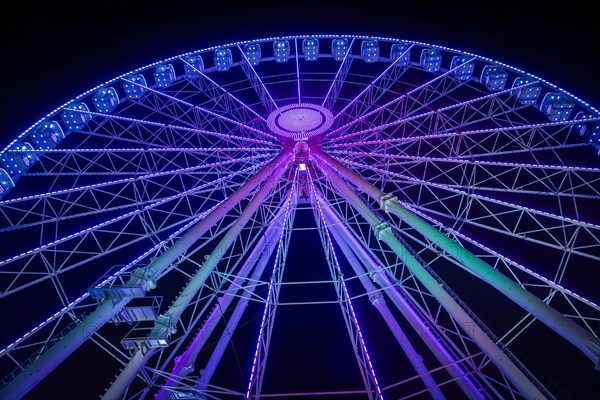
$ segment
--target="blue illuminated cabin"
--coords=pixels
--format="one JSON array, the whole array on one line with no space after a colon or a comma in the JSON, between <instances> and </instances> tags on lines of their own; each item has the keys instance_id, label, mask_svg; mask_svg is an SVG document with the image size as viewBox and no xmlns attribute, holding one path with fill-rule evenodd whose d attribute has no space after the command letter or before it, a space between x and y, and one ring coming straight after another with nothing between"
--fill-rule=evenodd
<instances>
[{"instance_id":1,"label":"blue illuminated cabin","mask_svg":"<svg viewBox=\"0 0 600 400\"><path fill-rule=\"evenodd\" d=\"M396 63L396 65L401 66L408 66L410 61L410 48L409 44L403 42L401 43L395 43L391 46L390 57L392 61L399 59Z\"/></svg>"},{"instance_id":2,"label":"blue illuminated cabin","mask_svg":"<svg viewBox=\"0 0 600 400\"><path fill-rule=\"evenodd\" d=\"M155 82L157 86L162 88L171 86L175 80L176 76L174 68L172 64L160 64L155 68L154 72L154 76Z\"/></svg>"},{"instance_id":3,"label":"blue illuminated cabin","mask_svg":"<svg viewBox=\"0 0 600 400\"><path fill-rule=\"evenodd\" d=\"M598 148L600 145L600 127L599 125L595 125L591 130L588 137L587 141L592 144L596 146Z\"/></svg>"},{"instance_id":4,"label":"blue illuminated cabin","mask_svg":"<svg viewBox=\"0 0 600 400\"><path fill-rule=\"evenodd\" d=\"M118 95L116 91L113 87L104 87L97 90L92 99L94 106L98 112L105 113L109 113L116 108L119 102Z\"/></svg>"},{"instance_id":5,"label":"blue illuminated cabin","mask_svg":"<svg viewBox=\"0 0 600 400\"><path fill-rule=\"evenodd\" d=\"M597 124L598 123L592 122L587 122L595 117L591 114L582 112L578 112L574 119L580 122L571 126L570 130L576 138L581 139L588 139L592 131Z\"/></svg>"},{"instance_id":6,"label":"blue illuminated cabin","mask_svg":"<svg viewBox=\"0 0 600 400\"><path fill-rule=\"evenodd\" d=\"M501 67L492 65L488 65L483 68L481 75L481 82L486 86L488 90L493 91L498 91L503 90L505 86L508 78L508 72Z\"/></svg>"},{"instance_id":7,"label":"blue illuminated cabin","mask_svg":"<svg viewBox=\"0 0 600 400\"><path fill-rule=\"evenodd\" d=\"M560 121L564 121L568 119L574 107L573 102L564 94L556 92L550 92L545 95L540 107L540 111L547 116L549 120L555 122Z\"/></svg>"},{"instance_id":8,"label":"blue illuminated cabin","mask_svg":"<svg viewBox=\"0 0 600 400\"><path fill-rule=\"evenodd\" d=\"M135 75L130 75L124 79L124 89L127 95L130 100L139 99L143 96L147 89L147 84L145 78L142 74L133 74Z\"/></svg>"},{"instance_id":9,"label":"blue illuminated cabin","mask_svg":"<svg viewBox=\"0 0 600 400\"><path fill-rule=\"evenodd\" d=\"M217 71L227 71L231 68L233 61L232 53L230 49L225 49L224 48L215 50L214 55L214 63Z\"/></svg>"},{"instance_id":10,"label":"blue illuminated cabin","mask_svg":"<svg viewBox=\"0 0 600 400\"><path fill-rule=\"evenodd\" d=\"M261 59L261 48L259 44L257 43L249 43L244 45L244 54L250 64L250 65L254 66L258 65Z\"/></svg>"},{"instance_id":11,"label":"blue illuminated cabin","mask_svg":"<svg viewBox=\"0 0 600 400\"><path fill-rule=\"evenodd\" d=\"M0 161L4 167L4 168L14 182L18 176L30 169L37 160L38 156L31 144L26 142L16 142L7 149L0 159Z\"/></svg>"},{"instance_id":12,"label":"blue illuminated cabin","mask_svg":"<svg viewBox=\"0 0 600 400\"><path fill-rule=\"evenodd\" d=\"M204 71L204 65L202 57L200 54L192 54L194 55L189 55L184 58L184 71L186 76L190 78L195 78L200 76L200 73Z\"/></svg>"},{"instance_id":13,"label":"blue illuminated cabin","mask_svg":"<svg viewBox=\"0 0 600 400\"><path fill-rule=\"evenodd\" d=\"M57 122L53 121L44 121L35 128L30 135L31 140L35 145L38 149L42 150L51 149L57 146L64 138L64 134L61 127Z\"/></svg>"},{"instance_id":14,"label":"blue illuminated cabin","mask_svg":"<svg viewBox=\"0 0 600 400\"><path fill-rule=\"evenodd\" d=\"M364 60L369 63L378 61L379 55L379 44L377 40L364 40L361 45L361 55Z\"/></svg>"},{"instance_id":15,"label":"blue illuminated cabin","mask_svg":"<svg viewBox=\"0 0 600 400\"><path fill-rule=\"evenodd\" d=\"M512 96L516 98L521 104L526 105L531 105L536 103L541 93L541 85L535 84L536 80L530 77L519 77L515 79L512 87L513 89L511 92Z\"/></svg>"},{"instance_id":16,"label":"blue illuminated cabin","mask_svg":"<svg viewBox=\"0 0 600 400\"><path fill-rule=\"evenodd\" d=\"M318 39L314 38L307 38L303 40L302 49L303 47L303 53L305 60L310 61L314 61L318 59L319 51L319 43Z\"/></svg>"},{"instance_id":17,"label":"blue illuminated cabin","mask_svg":"<svg viewBox=\"0 0 600 400\"><path fill-rule=\"evenodd\" d=\"M474 62L471 56L463 55L457 55L452 58L450 68L453 72L452 73L456 79L461 80L466 80L470 79L473 73L474 69Z\"/></svg>"},{"instance_id":18,"label":"blue illuminated cabin","mask_svg":"<svg viewBox=\"0 0 600 400\"><path fill-rule=\"evenodd\" d=\"M428 72L435 72L440 70L442 58L440 51L437 49L433 48L431 49L423 49L421 53L420 62L423 69Z\"/></svg>"},{"instance_id":19,"label":"blue illuminated cabin","mask_svg":"<svg viewBox=\"0 0 600 400\"><path fill-rule=\"evenodd\" d=\"M334 58L337 61L343 61L349 48L348 39L346 38L336 38L332 40L332 54Z\"/></svg>"},{"instance_id":20,"label":"blue illuminated cabin","mask_svg":"<svg viewBox=\"0 0 600 400\"><path fill-rule=\"evenodd\" d=\"M15 186L14 182L6 170L0 168L0 199L9 191Z\"/></svg>"},{"instance_id":21,"label":"blue illuminated cabin","mask_svg":"<svg viewBox=\"0 0 600 400\"><path fill-rule=\"evenodd\" d=\"M92 118L88 107L85 103L81 102L82 103L73 103L66 106L61 115L64 123L68 130L82 129Z\"/></svg>"},{"instance_id":22,"label":"blue illuminated cabin","mask_svg":"<svg viewBox=\"0 0 600 400\"><path fill-rule=\"evenodd\" d=\"M290 53L290 46L288 40L275 40L273 43L273 48L275 61L279 63L283 63L288 61Z\"/></svg>"}]
</instances>

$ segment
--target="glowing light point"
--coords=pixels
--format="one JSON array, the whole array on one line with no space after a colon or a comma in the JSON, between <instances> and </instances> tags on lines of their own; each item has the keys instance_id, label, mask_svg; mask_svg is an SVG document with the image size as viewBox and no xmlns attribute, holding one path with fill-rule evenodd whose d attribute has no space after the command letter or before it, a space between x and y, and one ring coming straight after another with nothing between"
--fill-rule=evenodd
<instances>
[{"instance_id":1,"label":"glowing light point","mask_svg":"<svg viewBox=\"0 0 600 400\"><path fill-rule=\"evenodd\" d=\"M307 103L301 103L299 104L293 104L278 108L269 115L267 122L269 129L276 134L282 137L297 139L304 139L320 135L329 129L333 123L333 115L329 110L321 106Z\"/></svg>"}]
</instances>

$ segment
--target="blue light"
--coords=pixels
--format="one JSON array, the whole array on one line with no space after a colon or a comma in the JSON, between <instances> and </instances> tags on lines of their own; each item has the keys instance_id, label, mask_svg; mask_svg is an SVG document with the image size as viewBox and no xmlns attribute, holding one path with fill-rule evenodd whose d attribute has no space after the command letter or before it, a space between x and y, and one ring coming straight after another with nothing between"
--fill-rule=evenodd
<instances>
[{"instance_id":1,"label":"blue light","mask_svg":"<svg viewBox=\"0 0 600 400\"><path fill-rule=\"evenodd\" d=\"M147 89L147 84L145 79L142 74L133 74L135 75L130 75L124 78L124 82L123 85L128 98L131 100L139 99L143 96Z\"/></svg>"},{"instance_id":2,"label":"blue light","mask_svg":"<svg viewBox=\"0 0 600 400\"><path fill-rule=\"evenodd\" d=\"M441 62L442 58L439 49L435 48L429 49L423 49L421 54L420 63L423 69L428 72L438 72L441 66Z\"/></svg>"},{"instance_id":3,"label":"blue light","mask_svg":"<svg viewBox=\"0 0 600 400\"><path fill-rule=\"evenodd\" d=\"M261 48L259 44L257 43L248 43L244 45L244 54L248 62L253 66L254 66L258 65L261 59Z\"/></svg>"},{"instance_id":4,"label":"blue light","mask_svg":"<svg viewBox=\"0 0 600 400\"><path fill-rule=\"evenodd\" d=\"M564 94L557 92L549 92L544 97L540 106L540 111L547 116L549 120L555 122L560 121L564 121L568 119L574 107L573 102Z\"/></svg>"},{"instance_id":5,"label":"blue light","mask_svg":"<svg viewBox=\"0 0 600 400\"><path fill-rule=\"evenodd\" d=\"M377 40L363 40L361 47L361 57L368 63L374 62L378 61L379 55L379 45Z\"/></svg>"},{"instance_id":6,"label":"blue light","mask_svg":"<svg viewBox=\"0 0 600 400\"><path fill-rule=\"evenodd\" d=\"M541 85L537 84L536 80L530 77L519 77L515 79L512 88L511 95L517 99L521 104L526 105L532 105L536 103L541 93Z\"/></svg>"},{"instance_id":7,"label":"blue light","mask_svg":"<svg viewBox=\"0 0 600 400\"><path fill-rule=\"evenodd\" d=\"M175 80L176 77L173 65L171 64L161 64L155 67L154 74L154 78L157 86L162 88L171 86Z\"/></svg>"},{"instance_id":8,"label":"blue light","mask_svg":"<svg viewBox=\"0 0 600 400\"><path fill-rule=\"evenodd\" d=\"M288 40L277 40L273 42L274 57L276 62L281 63L287 62L289 58L290 52L290 46Z\"/></svg>"},{"instance_id":9,"label":"blue light","mask_svg":"<svg viewBox=\"0 0 600 400\"><path fill-rule=\"evenodd\" d=\"M91 115L88 106L84 102L80 103L74 103L70 105L66 106L61 115L64 123L68 130L77 130L82 129L91 119Z\"/></svg>"},{"instance_id":10,"label":"blue light","mask_svg":"<svg viewBox=\"0 0 600 400\"><path fill-rule=\"evenodd\" d=\"M37 153L31 144L27 142L16 142L9 147L8 151L3 154L0 160L6 171L13 181L17 179L21 174L29 170L38 159Z\"/></svg>"},{"instance_id":11,"label":"blue light","mask_svg":"<svg viewBox=\"0 0 600 400\"><path fill-rule=\"evenodd\" d=\"M105 113L109 113L115 109L119 102L119 99L116 90L112 87L104 87L97 90L92 99L95 107L98 112Z\"/></svg>"},{"instance_id":12,"label":"blue light","mask_svg":"<svg viewBox=\"0 0 600 400\"><path fill-rule=\"evenodd\" d=\"M318 39L314 38L307 38L303 40L303 50L304 58L308 61L314 61L318 59L319 49L319 43Z\"/></svg>"},{"instance_id":13,"label":"blue light","mask_svg":"<svg viewBox=\"0 0 600 400\"><path fill-rule=\"evenodd\" d=\"M332 40L332 55L336 61L343 61L349 49L348 38L336 38Z\"/></svg>"},{"instance_id":14,"label":"blue light","mask_svg":"<svg viewBox=\"0 0 600 400\"><path fill-rule=\"evenodd\" d=\"M184 67L185 75L190 78L194 78L199 77L204 70L204 65L202 57L200 54L187 55L189 56L184 57Z\"/></svg>"},{"instance_id":15,"label":"blue light","mask_svg":"<svg viewBox=\"0 0 600 400\"><path fill-rule=\"evenodd\" d=\"M401 43L396 43L392 44L390 52L390 57L392 61L398 60L395 65L402 66L408 66L410 62L410 44L403 42Z\"/></svg>"},{"instance_id":16,"label":"blue light","mask_svg":"<svg viewBox=\"0 0 600 400\"><path fill-rule=\"evenodd\" d=\"M503 90L505 86L508 78L508 72L503 68L499 66L495 65L488 65L483 68L481 75L480 81L485 85L488 90L493 91L498 91Z\"/></svg>"},{"instance_id":17,"label":"blue light","mask_svg":"<svg viewBox=\"0 0 600 400\"><path fill-rule=\"evenodd\" d=\"M228 71L231 67L233 58L232 57L232 53L230 49L223 48L215 50L214 57L214 61L217 71Z\"/></svg>"},{"instance_id":18,"label":"blue light","mask_svg":"<svg viewBox=\"0 0 600 400\"><path fill-rule=\"evenodd\" d=\"M456 79L461 80L467 80L471 78L474 68L474 62L471 57L464 55L459 56L454 56L451 62L450 69L454 71L452 72Z\"/></svg>"},{"instance_id":19,"label":"blue light","mask_svg":"<svg viewBox=\"0 0 600 400\"><path fill-rule=\"evenodd\" d=\"M31 140L35 144L38 149L44 150L53 148L64 138L64 134L60 126L57 122L51 121L46 121L39 124L39 126L34 129L30 135Z\"/></svg>"}]
</instances>

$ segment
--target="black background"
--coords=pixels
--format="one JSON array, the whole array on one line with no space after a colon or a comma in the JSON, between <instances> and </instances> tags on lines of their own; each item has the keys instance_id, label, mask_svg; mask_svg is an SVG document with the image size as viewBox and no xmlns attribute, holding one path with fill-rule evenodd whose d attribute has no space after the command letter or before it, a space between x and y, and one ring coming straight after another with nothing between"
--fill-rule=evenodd
<instances>
[{"instance_id":1,"label":"black background","mask_svg":"<svg viewBox=\"0 0 600 400\"><path fill-rule=\"evenodd\" d=\"M425 42L471 52L517 67L553 83L596 107L600 107L599 51L597 14L584 3L573 2L539 3L493 1L473 3L457 2L435 2L418 0L410 3L404 1L384 2L290 2L273 3L213 1L175 2L134 2L116 1L36 4L23 1L4 6L1 13L0 110L0 147L57 107L93 87L136 68L182 53L231 42L283 35L308 34L340 34L381 36Z\"/></svg>"}]
</instances>

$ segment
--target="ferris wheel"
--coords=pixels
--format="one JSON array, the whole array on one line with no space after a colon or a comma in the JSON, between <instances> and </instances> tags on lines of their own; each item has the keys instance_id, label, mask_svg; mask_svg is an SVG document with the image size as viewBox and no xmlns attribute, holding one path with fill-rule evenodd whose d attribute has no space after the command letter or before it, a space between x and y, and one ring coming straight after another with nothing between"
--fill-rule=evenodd
<instances>
[{"instance_id":1,"label":"ferris wheel","mask_svg":"<svg viewBox=\"0 0 600 400\"><path fill-rule=\"evenodd\" d=\"M600 302L600 167L600 112L590 104L542 78L487 57L437 45L401 39L351 35L298 35L229 43L178 55L131 71L92 88L44 116L0 151L0 303L4 319L0 354L2 399L36 398L51 392L56 398L155 399L341 398L346 399L463 398L489 399L592 398L598 393Z\"/></svg>"}]
</instances>

